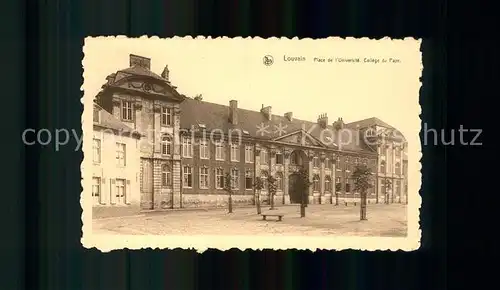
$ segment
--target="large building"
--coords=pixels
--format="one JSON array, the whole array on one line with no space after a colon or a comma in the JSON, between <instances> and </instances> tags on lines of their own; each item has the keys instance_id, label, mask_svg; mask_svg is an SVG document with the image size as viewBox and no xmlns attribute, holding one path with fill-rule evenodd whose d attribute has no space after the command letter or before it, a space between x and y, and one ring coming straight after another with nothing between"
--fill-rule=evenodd
<instances>
[{"instance_id":1,"label":"large building","mask_svg":"<svg viewBox=\"0 0 500 290\"><path fill-rule=\"evenodd\" d=\"M374 183L368 194L369 202L407 202L405 138L393 127L376 118L372 118L347 124L340 118L330 124L327 114L321 114L315 122L294 119L292 111L281 116L273 114L270 106L262 106L259 111L255 111L239 108L237 100L230 100L228 105L215 104L181 95L170 81L168 67L159 75L150 70L151 59L130 54L129 67L109 75L95 101L113 120L132 130L131 137L137 139L137 148L131 147L132 153L124 153L127 157L127 167L135 173L125 185L124 192L129 193L131 202L137 201L143 209L224 206L228 200L228 194L223 190L225 174L230 173L234 190L233 199L234 204L254 204L256 194L260 194L261 203L270 203L270 198L265 181L270 175L276 178L278 190L274 197L275 204L300 203L300 193L296 188L297 172L302 168L308 172L312 184L308 193L310 204L327 204L359 200L359 193L355 192L351 175L356 164L366 164L372 169ZM257 193L253 187L255 177L264 180L264 188ZM98 181L105 185L105 179L118 180L111 171L108 175L101 174ZM116 160L109 160L112 164L116 166ZM103 193L113 196L113 192Z\"/></svg>"}]
</instances>

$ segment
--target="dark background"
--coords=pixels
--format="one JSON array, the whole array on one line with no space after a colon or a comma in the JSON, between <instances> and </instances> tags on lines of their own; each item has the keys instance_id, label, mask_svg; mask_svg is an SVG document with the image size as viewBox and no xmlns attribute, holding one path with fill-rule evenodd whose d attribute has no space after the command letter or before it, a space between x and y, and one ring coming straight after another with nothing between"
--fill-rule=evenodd
<instances>
[{"instance_id":1,"label":"dark background","mask_svg":"<svg viewBox=\"0 0 500 290\"><path fill-rule=\"evenodd\" d=\"M81 134L82 45L85 36L115 35L168 37L176 35L288 37L309 37L346 36L380 38L384 36L399 38L410 36L424 39L422 46L424 68L420 101L422 108L422 121L432 128L449 130L462 124L468 128L482 128L482 119L470 117L469 111L480 111L479 106L460 97L464 92L480 94L480 88L468 86L463 72L493 67L488 63L479 61L469 62L456 53L470 53L465 46L457 46L447 28L448 12L444 1L387 1L385 5L364 1L309 1L304 3L295 1L199 1L114 1L100 0L60 1L47 0L43 1L13 1L3 4L2 48L4 68L2 72L4 86L2 126L10 142L2 142L4 161L2 192L2 265L2 289L194 289L198 288L221 289L328 289L339 287L353 289L377 288L384 289L447 289L447 264L457 270L457 263L447 263L447 232L480 231L480 226L470 227L471 216L461 213L451 225L446 225L448 212L464 204L473 209L478 204L463 197L478 190L477 184L466 181L481 177L476 171L461 172L465 165L481 167L483 160L464 155L472 148L459 147L423 146L422 171L423 177L421 193L423 200L421 211L422 248L416 252L296 251L208 251L200 255L194 251L172 250L115 251L105 254L81 247L80 164L83 156L81 151L74 152L75 144L69 144L57 152L50 146L24 146L19 135L25 128L74 129ZM471 258L465 254L474 248L468 238L453 239L457 252L453 253L458 260ZM453 192L454 198L449 198L448 192ZM450 80L454 88L447 85Z\"/></svg>"}]
</instances>

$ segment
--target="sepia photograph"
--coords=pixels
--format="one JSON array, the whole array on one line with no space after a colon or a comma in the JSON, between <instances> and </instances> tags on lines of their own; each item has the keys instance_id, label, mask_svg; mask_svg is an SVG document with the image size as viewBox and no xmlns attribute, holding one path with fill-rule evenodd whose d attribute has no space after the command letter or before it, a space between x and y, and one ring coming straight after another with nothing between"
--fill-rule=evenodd
<instances>
[{"instance_id":1,"label":"sepia photograph","mask_svg":"<svg viewBox=\"0 0 500 290\"><path fill-rule=\"evenodd\" d=\"M87 37L83 49L83 108L82 121L84 158L82 164L82 244L87 248L97 248L103 251L150 248L240 249L415 250L419 248L421 235L419 223L421 172L421 127L419 97L422 64L419 39L324 39L175 37L166 39L142 37L132 38L118 37Z\"/></svg>"}]
</instances>

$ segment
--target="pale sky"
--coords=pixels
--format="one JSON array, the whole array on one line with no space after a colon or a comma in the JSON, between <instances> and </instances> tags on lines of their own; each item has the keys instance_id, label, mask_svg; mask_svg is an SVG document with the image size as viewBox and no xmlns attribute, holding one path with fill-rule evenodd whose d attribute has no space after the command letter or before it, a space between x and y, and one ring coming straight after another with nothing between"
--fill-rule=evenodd
<instances>
[{"instance_id":1,"label":"pale sky","mask_svg":"<svg viewBox=\"0 0 500 290\"><path fill-rule=\"evenodd\" d=\"M331 123L341 116L346 123L371 117L377 117L395 127L404 134L409 143L408 157L416 162L413 170L419 170L420 148L419 137L420 125L418 96L420 87L421 64L420 41L409 39L404 40L334 39L313 40L265 39L225 39L179 38L167 39L151 38L101 37L85 39L84 52L84 88L86 100L90 100L97 94L107 75L129 66L129 54L135 54L151 58L151 70L160 74L168 63L171 83L178 87L179 92L191 97L202 93L204 101L228 105L230 99L237 99L239 107L259 111L262 105L272 106L273 114L283 115L286 111L293 111L294 117L315 122L320 113L327 113ZM330 58L361 58L361 63L314 62L313 57ZM400 63L363 63L364 58L389 59L399 59ZM264 55L272 55L275 63L269 67L263 64ZM284 56L307 58L302 62L284 62Z\"/></svg>"}]
</instances>

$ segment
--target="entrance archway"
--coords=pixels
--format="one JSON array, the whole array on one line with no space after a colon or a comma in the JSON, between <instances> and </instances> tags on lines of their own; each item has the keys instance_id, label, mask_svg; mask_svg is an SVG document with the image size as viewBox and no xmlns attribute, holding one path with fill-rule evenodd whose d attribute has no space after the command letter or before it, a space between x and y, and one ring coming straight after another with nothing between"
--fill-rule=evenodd
<instances>
[{"instance_id":1,"label":"entrance archway","mask_svg":"<svg viewBox=\"0 0 500 290\"><path fill-rule=\"evenodd\" d=\"M289 185L288 187L290 199L290 203L295 204L300 204L301 202L301 193L298 185L296 184L299 182L300 176L298 173L293 173L289 175Z\"/></svg>"},{"instance_id":2,"label":"entrance archway","mask_svg":"<svg viewBox=\"0 0 500 290\"><path fill-rule=\"evenodd\" d=\"M290 203L295 204L300 204L302 201L302 195L308 192L304 193L301 187L300 183L302 178L299 173L300 170L305 169L307 170L309 166L309 160L306 155L304 151L298 149L293 151L290 155L290 165L289 169L291 173L288 177L288 192L290 199ZM306 197L305 201L307 204L308 200Z\"/></svg>"}]
</instances>

